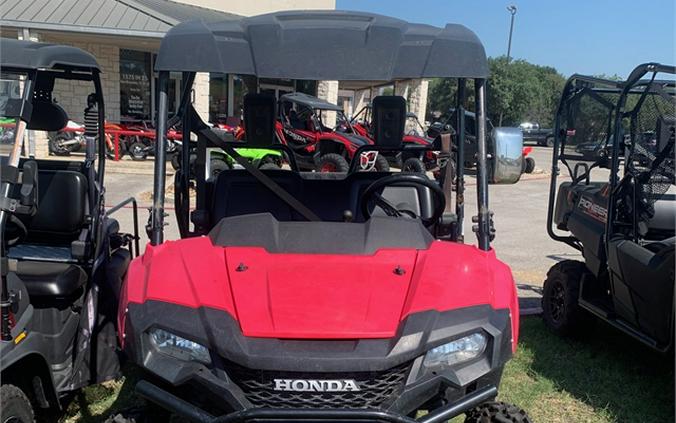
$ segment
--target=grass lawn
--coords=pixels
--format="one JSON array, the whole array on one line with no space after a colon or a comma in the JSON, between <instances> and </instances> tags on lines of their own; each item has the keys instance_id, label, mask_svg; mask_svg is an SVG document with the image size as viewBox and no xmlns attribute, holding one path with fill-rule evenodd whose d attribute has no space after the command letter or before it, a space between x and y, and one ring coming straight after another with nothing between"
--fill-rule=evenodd
<instances>
[{"instance_id":1,"label":"grass lawn","mask_svg":"<svg viewBox=\"0 0 676 423\"><path fill-rule=\"evenodd\" d=\"M548 333L539 317L522 318L519 349L516 355L507 365L500 390L500 399L517 404L527 410L535 422L674 422L674 373L673 358L656 354L624 335L601 323L591 325L587 334L575 340L560 339ZM135 372L127 371L126 379L87 389L74 399L63 422L100 422L115 411L141 404L132 394L136 378ZM462 417L453 420L462 423Z\"/></svg>"}]
</instances>

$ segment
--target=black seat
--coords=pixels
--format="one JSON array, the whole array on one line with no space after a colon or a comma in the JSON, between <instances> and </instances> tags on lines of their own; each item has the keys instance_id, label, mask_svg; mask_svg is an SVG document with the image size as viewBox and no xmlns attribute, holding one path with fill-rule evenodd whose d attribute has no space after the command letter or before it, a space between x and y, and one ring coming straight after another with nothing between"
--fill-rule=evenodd
<instances>
[{"instance_id":1,"label":"black seat","mask_svg":"<svg viewBox=\"0 0 676 423\"><path fill-rule=\"evenodd\" d=\"M345 211L350 211L353 217L353 221L359 223L365 220L359 208L360 196L368 186L385 174L378 172L356 172L348 175L333 173L299 173L286 170L266 170L265 173L279 185L305 205L324 221L339 222L343 220ZM262 213L270 213L277 221L305 221L303 217L257 180L245 170L237 169L224 171L218 174L211 193L210 228L214 227L220 220L226 217ZM420 187L415 197L421 203L409 208L413 210L420 210L423 217L429 217L433 208L433 200L428 189ZM384 192L386 199L389 194Z\"/></svg>"},{"instance_id":2,"label":"black seat","mask_svg":"<svg viewBox=\"0 0 676 423\"><path fill-rule=\"evenodd\" d=\"M16 274L22 281L31 297L44 297L48 296L63 297L69 297L76 293L78 289L84 286L87 280L87 273L79 266L74 264L64 263L55 263L35 261L19 261Z\"/></svg>"},{"instance_id":3,"label":"black seat","mask_svg":"<svg viewBox=\"0 0 676 423\"><path fill-rule=\"evenodd\" d=\"M348 175L342 175L326 173L309 173L305 174L284 170L266 170L265 173L279 185L308 207L324 221L342 221L345 209L351 211L356 222L364 221L361 211L357 210L359 197L366 187L384 174L373 172L360 172ZM220 172L213 187L210 215L212 227L225 217L262 213L269 213L280 221L306 220L245 170L236 169Z\"/></svg>"},{"instance_id":4,"label":"black seat","mask_svg":"<svg viewBox=\"0 0 676 423\"><path fill-rule=\"evenodd\" d=\"M76 292L87 280L87 275L81 264L82 257L73 254L73 242L80 238L88 223L88 184L85 175L71 166L67 168L43 169L40 162L38 176L38 210L35 216L22 218L28 230L28 234L21 243L9 248L8 257L18 261L16 275L24 282L30 296L69 296Z\"/></svg>"}]
</instances>

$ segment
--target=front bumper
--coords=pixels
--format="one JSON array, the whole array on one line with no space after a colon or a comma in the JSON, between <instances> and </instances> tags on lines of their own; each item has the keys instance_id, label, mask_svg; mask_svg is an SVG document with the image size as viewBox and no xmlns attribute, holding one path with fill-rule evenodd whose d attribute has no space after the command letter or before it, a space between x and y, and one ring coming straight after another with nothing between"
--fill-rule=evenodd
<instances>
[{"instance_id":1,"label":"front bumper","mask_svg":"<svg viewBox=\"0 0 676 423\"><path fill-rule=\"evenodd\" d=\"M237 322L225 313L207 309L199 311L162 303L130 304L127 317L125 350L133 361L142 367L157 383L156 389L148 388L146 383L140 384L140 394L178 414L196 413L195 421L212 421L215 416L239 416L236 421L244 421L273 413L282 416L301 414L311 421L316 412L326 416L342 413L338 420L414 421L407 417L419 409L430 410L431 414L465 412L477 401L495 396L504 365L511 356L511 322L509 310L495 310L487 306L476 306L444 312L428 311L411 315L404 320L394 338L350 340L284 340L268 338L252 338L243 336ZM450 368L430 369L423 366L423 358L430 349L478 330L489 337L489 344L481 356ZM212 357L211 365L181 360L162 354L149 342L148 331L154 327L160 327L208 346ZM273 379L354 379L362 389L357 394L346 393L299 395L293 392L279 392L274 389Z\"/></svg>"},{"instance_id":2,"label":"front bumper","mask_svg":"<svg viewBox=\"0 0 676 423\"><path fill-rule=\"evenodd\" d=\"M486 401L493 399L497 394L497 387L489 386L473 392L454 402L441 407L418 419L414 419L401 414L380 410L330 409L304 409L300 410L278 409L249 409L218 416L214 416L199 408L146 381L142 381L137 384L136 391L142 397L181 417L197 423L229 423L255 421L259 422L272 421L276 422L285 421L324 421L384 422L401 423L434 423L447 421Z\"/></svg>"}]
</instances>

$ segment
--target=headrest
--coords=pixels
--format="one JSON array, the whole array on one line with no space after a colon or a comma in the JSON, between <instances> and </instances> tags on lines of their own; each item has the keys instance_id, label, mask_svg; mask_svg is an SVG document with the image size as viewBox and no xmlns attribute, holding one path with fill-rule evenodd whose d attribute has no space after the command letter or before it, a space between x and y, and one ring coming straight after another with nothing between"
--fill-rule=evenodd
<instances>
[{"instance_id":1,"label":"headrest","mask_svg":"<svg viewBox=\"0 0 676 423\"><path fill-rule=\"evenodd\" d=\"M397 148L401 147L404 135L406 119L406 100L400 96L378 96L373 99L372 105L372 123L374 139L376 145Z\"/></svg>"},{"instance_id":2,"label":"headrest","mask_svg":"<svg viewBox=\"0 0 676 423\"><path fill-rule=\"evenodd\" d=\"M63 108L57 104L49 101L37 100L32 101L32 111L30 120L28 124L27 128L33 130L52 131L56 131L60 130L66 126L68 122L68 117Z\"/></svg>"},{"instance_id":3,"label":"headrest","mask_svg":"<svg viewBox=\"0 0 676 423\"><path fill-rule=\"evenodd\" d=\"M243 106L244 118L244 125L246 133L246 140L249 145L266 147L272 145L274 141L276 110L276 100L273 95L260 93L262 94L247 94L244 98Z\"/></svg>"}]
</instances>

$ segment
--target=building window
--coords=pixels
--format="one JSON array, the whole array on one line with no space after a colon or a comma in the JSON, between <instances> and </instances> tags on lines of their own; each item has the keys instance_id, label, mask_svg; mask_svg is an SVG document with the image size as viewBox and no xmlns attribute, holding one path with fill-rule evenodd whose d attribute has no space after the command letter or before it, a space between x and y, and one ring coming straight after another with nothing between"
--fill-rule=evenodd
<instances>
[{"instance_id":1,"label":"building window","mask_svg":"<svg viewBox=\"0 0 676 423\"><path fill-rule=\"evenodd\" d=\"M317 95L317 81L313 80L296 80L295 87L296 91L310 95L315 96Z\"/></svg>"},{"instance_id":2,"label":"building window","mask_svg":"<svg viewBox=\"0 0 676 423\"><path fill-rule=\"evenodd\" d=\"M232 83L232 108L229 112L231 116L242 116L244 97L248 92L247 85L245 82L244 78L238 75L231 75Z\"/></svg>"},{"instance_id":3,"label":"building window","mask_svg":"<svg viewBox=\"0 0 676 423\"><path fill-rule=\"evenodd\" d=\"M120 115L122 121L143 121L151 119L151 80L152 76L151 65L151 54L139 51L120 49Z\"/></svg>"},{"instance_id":4,"label":"building window","mask_svg":"<svg viewBox=\"0 0 676 423\"><path fill-rule=\"evenodd\" d=\"M225 121L228 116L228 75L224 74L212 73L210 75L209 88L209 121L214 123L218 122L220 123Z\"/></svg>"}]
</instances>

